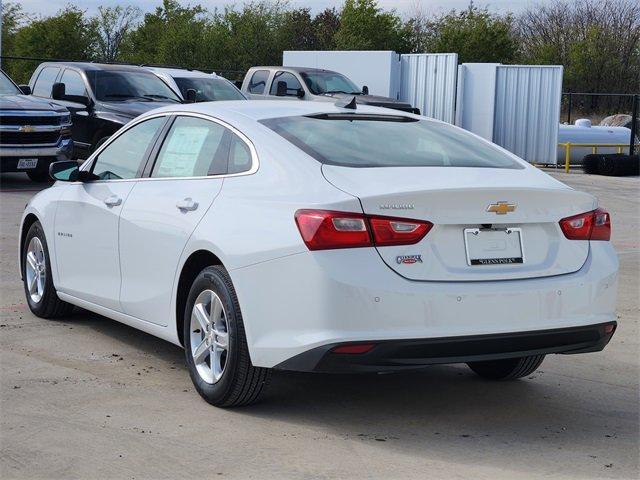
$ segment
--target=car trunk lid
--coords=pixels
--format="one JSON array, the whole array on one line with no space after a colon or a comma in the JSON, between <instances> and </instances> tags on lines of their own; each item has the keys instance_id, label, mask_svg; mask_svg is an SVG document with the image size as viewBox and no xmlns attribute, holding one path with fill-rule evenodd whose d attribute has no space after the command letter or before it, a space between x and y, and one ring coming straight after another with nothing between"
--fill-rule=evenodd
<instances>
[{"instance_id":1,"label":"car trunk lid","mask_svg":"<svg viewBox=\"0 0 640 480\"><path fill-rule=\"evenodd\" d=\"M541 172L530 168L519 169L430 167L411 167L357 168L323 165L323 175L334 186L359 198L364 212L369 215L380 215L428 221L435 225L419 243L410 245L377 247L380 257L391 269L411 280L434 281L484 281L543 277L571 273L580 269L588 257L589 241L566 240L558 224L561 218L596 209L596 200L590 195L575 191Z\"/></svg>"}]
</instances>

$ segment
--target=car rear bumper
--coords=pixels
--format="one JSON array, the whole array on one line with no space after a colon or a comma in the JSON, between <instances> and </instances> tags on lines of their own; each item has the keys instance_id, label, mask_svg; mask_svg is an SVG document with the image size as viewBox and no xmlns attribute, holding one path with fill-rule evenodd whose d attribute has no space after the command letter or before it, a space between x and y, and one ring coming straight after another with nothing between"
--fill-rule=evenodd
<instances>
[{"instance_id":1,"label":"car rear bumper","mask_svg":"<svg viewBox=\"0 0 640 480\"><path fill-rule=\"evenodd\" d=\"M41 172L48 171L49 166L52 162L72 159L73 143L71 139L62 139L57 145L53 146L40 147L27 145L23 146L4 146L0 145L0 172L26 172L30 171ZM22 169L18 168L18 163L20 159L34 159L38 159L36 167L28 169Z\"/></svg>"},{"instance_id":2,"label":"car rear bumper","mask_svg":"<svg viewBox=\"0 0 640 480\"><path fill-rule=\"evenodd\" d=\"M257 366L272 367L286 365L287 360L320 347L328 349L335 345L354 342L417 341L425 345L432 339L438 345L442 339L515 334L589 326L615 322L618 258L609 242L593 242L587 260L579 271L569 274L522 280L433 282L407 280L390 269L371 248L306 252L231 270L230 274L239 297L252 363ZM453 361L465 355L445 353L436 357Z\"/></svg>"},{"instance_id":3,"label":"car rear bumper","mask_svg":"<svg viewBox=\"0 0 640 480\"><path fill-rule=\"evenodd\" d=\"M555 353L572 354L602 351L613 335L617 325L616 321L595 325L525 332L485 335L405 340L386 340L375 342L323 345L297 355L275 366L276 369L311 372L334 373L355 373L411 370L434 364L477 362ZM368 345L372 343L373 347L365 353L337 353L333 351L337 347L353 345Z\"/></svg>"}]
</instances>

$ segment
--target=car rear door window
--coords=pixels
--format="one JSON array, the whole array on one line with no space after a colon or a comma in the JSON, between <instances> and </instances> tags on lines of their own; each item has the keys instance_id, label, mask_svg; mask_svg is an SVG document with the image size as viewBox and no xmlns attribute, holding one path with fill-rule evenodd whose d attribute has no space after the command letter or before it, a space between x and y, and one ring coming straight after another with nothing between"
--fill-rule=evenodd
<instances>
[{"instance_id":1,"label":"car rear door window","mask_svg":"<svg viewBox=\"0 0 640 480\"><path fill-rule=\"evenodd\" d=\"M52 87L60 71L60 67L44 67L39 74L36 80L32 90L33 95L47 98L51 98L51 93Z\"/></svg>"},{"instance_id":2,"label":"car rear door window","mask_svg":"<svg viewBox=\"0 0 640 480\"><path fill-rule=\"evenodd\" d=\"M66 69L63 74L61 78L60 82L65 84L65 94L70 95L87 96L86 88L83 80L79 73L73 70Z\"/></svg>"},{"instance_id":3,"label":"car rear door window","mask_svg":"<svg viewBox=\"0 0 640 480\"><path fill-rule=\"evenodd\" d=\"M223 126L215 122L196 117L180 116L174 122L165 139L157 157L151 176L156 178L187 177L198 177L225 173L228 153L228 143L227 139L230 132Z\"/></svg>"},{"instance_id":4,"label":"car rear door window","mask_svg":"<svg viewBox=\"0 0 640 480\"><path fill-rule=\"evenodd\" d=\"M254 94L263 94L264 92L269 75L269 70L256 70L250 80L248 88L249 93Z\"/></svg>"},{"instance_id":5,"label":"car rear door window","mask_svg":"<svg viewBox=\"0 0 640 480\"><path fill-rule=\"evenodd\" d=\"M237 135L233 134L231 139L231 143L229 152L228 173L232 174L244 172L250 170L252 166L252 159L251 152L247 144L238 137Z\"/></svg>"},{"instance_id":6,"label":"car rear door window","mask_svg":"<svg viewBox=\"0 0 640 480\"><path fill-rule=\"evenodd\" d=\"M277 91L277 86L278 82L282 81L286 83L287 89L287 95L295 96L300 88L302 90L302 86L298 79L292 73L288 72L281 71L276 73L272 82L270 91L270 95L276 95Z\"/></svg>"},{"instance_id":7,"label":"car rear door window","mask_svg":"<svg viewBox=\"0 0 640 480\"><path fill-rule=\"evenodd\" d=\"M144 121L132 127L120 135L105 147L94 162L92 172L102 180L123 179L130 179L138 177L149 150L155 137L166 121L166 116L161 116Z\"/></svg>"}]
</instances>

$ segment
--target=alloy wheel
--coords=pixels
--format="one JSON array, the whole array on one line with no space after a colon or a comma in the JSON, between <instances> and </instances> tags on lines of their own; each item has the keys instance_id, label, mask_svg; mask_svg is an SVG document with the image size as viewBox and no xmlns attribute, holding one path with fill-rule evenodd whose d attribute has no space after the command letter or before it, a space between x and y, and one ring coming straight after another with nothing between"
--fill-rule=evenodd
<instances>
[{"instance_id":1,"label":"alloy wheel","mask_svg":"<svg viewBox=\"0 0 640 480\"><path fill-rule=\"evenodd\" d=\"M192 310L190 325L190 343L193 360L199 375L207 384L213 384L219 381L223 374L227 363L229 344L228 326L226 313L223 305L217 294L211 290L204 290L197 297Z\"/></svg>"},{"instance_id":2,"label":"alloy wheel","mask_svg":"<svg viewBox=\"0 0 640 480\"><path fill-rule=\"evenodd\" d=\"M25 262L25 273L28 292L31 299L36 304L40 302L44 294L46 278L46 259L44 249L42 243L38 237L33 237L30 241L28 245Z\"/></svg>"}]
</instances>

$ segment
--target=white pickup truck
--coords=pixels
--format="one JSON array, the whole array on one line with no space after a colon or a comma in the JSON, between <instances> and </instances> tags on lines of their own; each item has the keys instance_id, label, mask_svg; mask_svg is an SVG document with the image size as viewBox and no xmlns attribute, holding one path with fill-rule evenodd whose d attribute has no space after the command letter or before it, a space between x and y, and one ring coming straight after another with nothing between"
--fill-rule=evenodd
<instances>
[{"instance_id":1,"label":"white pickup truck","mask_svg":"<svg viewBox=\"0 0 640 480\"><path fill-rule=\"evenodd\" d=\"M413 113L420 114L419 109L413 107L409 104L389 97L370 95L366 86L359 88L348 78L340 73L328 70L302 67L262 66L250 68L245 76L241 88L242 92L252 100L269 99L278 99L298 101L308 101L335 102L351 96L356 97L356 103L400 110Z\"/></svg>"}]
</instances>

